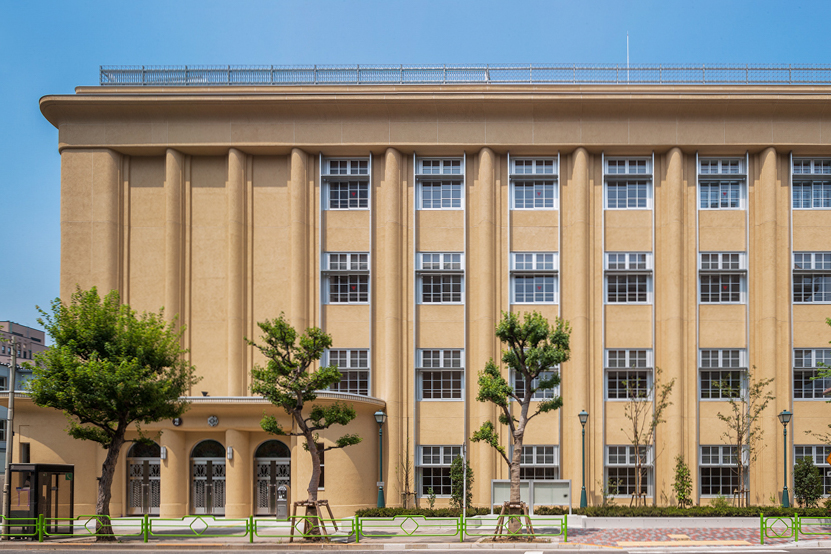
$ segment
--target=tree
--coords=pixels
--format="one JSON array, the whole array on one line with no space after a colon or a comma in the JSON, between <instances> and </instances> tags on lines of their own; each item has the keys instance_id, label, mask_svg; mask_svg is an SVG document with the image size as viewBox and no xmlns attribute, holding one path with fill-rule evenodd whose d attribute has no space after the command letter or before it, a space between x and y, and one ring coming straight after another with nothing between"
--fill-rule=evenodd
<instances>
[{"instance_id":1,"label":"tree","mask_svg":"<svg viewBox=\"0 0 831 554\"><path fill-rule=\"evenodd\" d=\"M746 483L750 467L756 460L763 435L759 420L765 410L774 397L767 388L775 379L757 379L749 369L745 377L746 390L741 390L741 384L738 388L723 380L715 384L726 398L731 410L726 414L718 411L717 416L729 429L720 435L734 450L733 458L735 462L739 485L739 507L748 503Z\"/></svg>"},{"instance_id":2,"label":"tree","mask_svg":"<svg viewBox=\"0 0 831 554\"><path fill-rule=\"evenodd\" d=\"M627 429L621 428L631 443L635 453L636 467L635 486L632 497L636 505L640 502L646 503L646 496L641 494L644 484L645 472L643 467L649 456L655 457L655 437L658 426L665 422L663 414L668 406L673 404L668 400L675 382L675 377L667 383L661 383L662 370L656 367L653 382L649 384L644 373L643 377L636 376L634 380L626 380L622 382L627 400L624 410L624 414L630 425Z\"/></svg>"},{"instance_id":3,"label":"tree","mask_svg":"<svg viewBox=\"0 0 831 554\"><path fill-rule=\"evenodd\" d=\"M818 501L823 496L823 480L819 469L814 464L811 456L805 456L798 460L794 469L794 497L801 507L817 507Z\"/></svg>"},{"instance_id":4,"label":"tree","mask_svg":"<svg viewBox=\"0 0 831 554\"><path fill-rule=\"evenodd\" d=\"M189 404L182 398L197 381L193 366L186 361L179 343L184 328L177 329L175 321L166 323L163 312L138 314L121 301L117 291L111 291L101 300L95 287L88 291L77 289L68 305L55 298L51 305L51 314L38 308L42 317L37 320L53 338L54 346L35 357L38 363L32 366L33 377L29 382L30 395L35 405L62 410L68 419L68 434L74 438L99 442L107 452L101 471L96 506L98 540L114 540L109 522L109 507L114 470L124 442L148 441L141 431L140 425L182 416ZM140 434L138 441L127 441L124 436L133 423Z\"/></svg>"},{"instance_id":5,"label":"tree","mask_svg":"<svg viewBox=\"0 0 831 554\"><path fill-rule=\"evenodd\" d=\"M682 509L692 505L692 483L690 471L682 454L675 457L676 464L675 469L675 478L672 486L677 498L678 504Z\"/></svg>"},{"instance_id":6,"label":"tree","mask_svg":"<svg viewBox=\"0 0 831 554\"><path fill-rule=\"evenodd\" d=\"M273 415L265 415L261 421L261 426L266 432L280 436L296 436L305 438L304 448L311 454L312 473L308 487L308 502L316 507L320 477L320 453L360 443L362 438L355 434L346 434L337 439L334 445L318 448L319 431L327 429L334 425L346 425L357 416L353 406L338 402L328 406L314 405L307 406L317 398L317 391L324 390L341 379L341 374L335 365L321 367L315 371L310 371L311 367L332 344L331 336L316 327L309 328L300 336L281 314L277 319L260 322L262 345L249 340L249 344L259 349L266 359L265 366L255 366L252 370L253 381L251 391L262 396L276 406L283 408L291 418L296 431L283 428ZM318 512L307 507L307 514Z\"/></svg>"},{"instance_id":7,"label":"tree","mask_svg":"<svg viewBox=\"0 0 831 554\"><path fill-rule=\"evenodd\" d=\"M513 451L510 459L505 448L499 444L499 436L492 421L485 421L470 439L474 442L483 442L494 447L510 468L510 502L520 502L520 464L524 437L528 423L537 416L562 407L562 397L556 396L539 401L534 412L529 415L534 392L552 390L560 384L560 377L555 368L569 359L570 350L569 343L571 330L567 322L558 318L553 326L538 312L524 313L522 322L516 313L503 312L495 333L498 339L508 347L502 353L502 361L515 376L516 389L507 382L492 359L486 365L478 380L479 388L477 401L494 403L501 412L498 419L499 423L508 427ZM517 410L511 409L514 401Z\"/></svg>"},{"instance_id":8,"label":"tree","mask_svg":"<svg viewBox=\"0 0 831 554\"><path fill-rule=\"evenodd\" d=\"M818 363L819 368L816 375L811 380L819 380L826 385L831 383L831 367L821 363ZM814 432L807 429L806 434L814 437L827 445L831 445L831 432ZM826 395L831 395L831 387L830 387L824 391ZM825 323L831 327L831 318L827 318ZM829 424L827 428L831 429L831 424ZM826 402L831 403L831 398Z\"/></svg>"},{"instance_id":9,"label":"tree","mask_svg":"<svg viewBox=\"0 0 831 554\"><path fill-rule=\"evenodd\" d=\"M396 475L398 480L399 490L401 495L403 508L407 509L409 504L409 500L411 496L417 500L417 496L411 485L413 481L414 470L412 461L410 455L410 441L408 435L406 440L405 447L403 454L403 460L396 469Z\"/></svg>"},{"instance_id":10,"label":"tree","mask_svg":"<svg viewBox=\"0 0 831 554\"><path fill-rule=\"evenodd\" d=\"M472 493L471 488L474 481L474 477L473 472L468 461L464 461L461 456L458 456L452 461L450 469L451 491L451 506L460 509L470 507L472 499ZM466 491L463 502L462 490ZM467 472L465 472L465 464Z\"/></svg>"}]
</instances>

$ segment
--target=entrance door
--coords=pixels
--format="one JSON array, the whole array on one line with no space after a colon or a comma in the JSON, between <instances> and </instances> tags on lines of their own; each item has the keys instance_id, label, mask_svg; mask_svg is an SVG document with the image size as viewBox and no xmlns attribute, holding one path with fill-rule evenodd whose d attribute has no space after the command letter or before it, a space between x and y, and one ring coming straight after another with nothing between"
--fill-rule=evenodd
<instances>
[{"instance_id":1,"label":"entrance door","mask_svg":"<svg viewBox=\"0 0 831 554\"><path fill-rule=\"evenodd\" d=\"M285 498L278 498L278 489L282 484L290 488L290 459L284 458L256 458L255 462L256 472L256 495L255 504L256 508L255 515L270 515L275 516L277 512L277 500L289 500ZM285 488L281 493L285 496Z\"/></svg>"},{"instance_id":2,"label":"entrance door","mask_svg":"<svg viewBox=\"0 0 831 554\"><path fill-rule=\"evenodd\" d=\"M192 463L192 494L194 513L201 514L224 515L225 511L225 489L226 467L224 458L193 458Z\"/></svg>"},{"instance_id":3,"label":"entrance door","mask_svg":"<svg viewBox=\"0 0 831 554\"><path fill-rule=\"evenodd\" d=\"M159 515L160 499L160 487L161 483L160 476L160 448L158 444L147 445L136 442L130 449L127 460L128 480L128 497L127 510L129 515Z\"/></svg>"}]
</instances>

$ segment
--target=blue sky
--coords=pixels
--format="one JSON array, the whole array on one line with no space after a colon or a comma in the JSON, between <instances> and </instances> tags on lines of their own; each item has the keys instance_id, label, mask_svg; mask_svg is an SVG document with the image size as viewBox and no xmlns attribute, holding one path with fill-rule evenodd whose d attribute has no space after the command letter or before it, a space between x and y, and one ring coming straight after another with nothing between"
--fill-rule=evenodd
<instances>
[{"instance_id":1,"label":"blue sky","mask_svg":"<svg viewBox=\"0 0 831 554\"><path fill-rule=\"evenodd\" d=\"M0 1L0 195L5 262L0 268L0 319L36 326L36 304L45 307L58 294L60 254L59 232L60 157L57 152L57 131L39 114L38 99L46 94L71 94L75 86L98 84L98 65L258 64L417 63L626 63L626 31L630 36L630 63L794 63L831 64L830 1L723 0L601 1L386 0L194 1L176 0L39 2Z\"/></svg>"}]
</instances>

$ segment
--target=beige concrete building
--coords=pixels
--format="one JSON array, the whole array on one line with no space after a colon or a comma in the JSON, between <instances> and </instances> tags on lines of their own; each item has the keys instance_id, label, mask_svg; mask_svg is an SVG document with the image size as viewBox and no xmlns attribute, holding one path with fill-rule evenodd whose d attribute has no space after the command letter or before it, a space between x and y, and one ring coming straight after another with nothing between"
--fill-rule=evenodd
<instances>
[{"instance_id":1,"label":"beige concrete building","mask_svg":"<svg viewBox=\"0 0 831 554\"><path fill-rule=\"evenodd\" d=\"M743 387L748 367L759 378L773 378L774 399L761 421L765 439L749 478L750 503L763 504L782 489L783 449L778 412L790 410L788 461L809 454L822 464L829 449L807 434L828 424L829 409L820 392L830 384L810 381L819 363L831 361L831 305L831 86L471 84L278 86L262 85L77 87L75 95L43 97L40 110L59 131L62 242L61 297L67 298L76 286L118 290L132 308L178 314L187 327L184 344L203 379L183 420L147 426L163 433L154 450L124 452L114 487L112 512L267 514L273 484L289 483L293 499L305 498L309 457L295 439L271 444L258 425L263 412L286 416L249 393L250 370L260 359L242 338L256 336L256 322L285 312L296 327L319 326L334 336L328 359L345 372L340 386L320 394L320 403L345 398L359 413L347 430L364 436L364 443L326 455L324 493L340 516L375 504L378 456L376 409L386 410L383 471L387 506L401 503L400 467L409 448L419 497L430 488L447 503L449 461L483 420L496 417L492 406L475 402L477 373L500 351L492 331L501 311L539 311L549 318L562 317L572 324L571 360L561 368L563 409L534 420L526 433L525 478L570 480L579 499L581 456L579 411L588 410L586 465L589 503L600 502L600 483L619 479L621 499L634 492L634 456L624 432L625 381L644 390L658 368L677 381L653 451L649 450L645 493L657 504L673 503L674 457L684 455L692 471L696 499L702 503L738 488L717 412L729 410L719 380ZM30 443L32 461L77 464L76 513L91 511L103 450L65 437L62 416L20 400L16 440ZM474 505L488 505L492 479L507 479L507 467L488 446L466 443L475 476ZM337 438L339 429L322 435L324 444Z\"/></svg>"}]
</instances>

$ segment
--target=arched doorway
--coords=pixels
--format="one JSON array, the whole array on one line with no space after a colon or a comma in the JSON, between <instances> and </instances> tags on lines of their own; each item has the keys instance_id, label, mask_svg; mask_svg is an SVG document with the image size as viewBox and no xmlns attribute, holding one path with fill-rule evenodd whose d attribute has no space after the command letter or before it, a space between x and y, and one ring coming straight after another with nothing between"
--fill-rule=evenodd
<instances>
[{"instance_id":1,"label":"arched doorway","mask_svg":"<svg viewBox=\"0 0 831 554\"><path fill-rule=\"evenodd\" d=\"M191 506L194 514L205 514L224 515L225 511L226 471L225 447L216 440L204 440L195 445L191 454L191 465L192 491Z\"/></svg>"},{"instance_id":2,"label":"arched doorway","mask_svg":"<svg viewBox=\"0 0 831 554\"><path fill-rule=\"evenodd\" d=\"M290 449L283 442L276 440L268 440L260 445L255 452L254 469L256 478L255 485L255 515L276 515L276 508L278 497L282 500L287 500L278 489L281 485L290 486L291 456Z\"/></svg>"},{"instance_id":3,"label":"arched doorway","mask_svg":"<svg viewBox=\"0 0 831 554\"><path fill-rule=\"evenodd\" d=\"M134 443L127 454L127 492L128 496L127 511L129 515L159 515L160 497L160 446L154 442L152 444Z\"/></svg>"}]
</instances>

